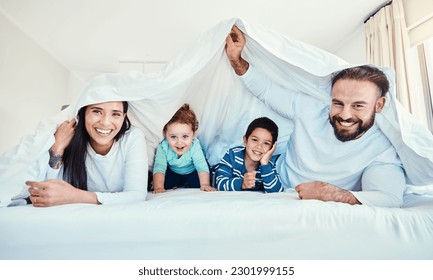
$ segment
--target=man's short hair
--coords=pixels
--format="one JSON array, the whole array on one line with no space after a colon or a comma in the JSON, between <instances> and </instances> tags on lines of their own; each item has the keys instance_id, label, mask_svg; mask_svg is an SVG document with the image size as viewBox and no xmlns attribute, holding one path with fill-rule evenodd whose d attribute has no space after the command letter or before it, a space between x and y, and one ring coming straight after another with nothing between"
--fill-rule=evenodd
<instances>
[{"instance_id":1,"label":"man's short hair","mask_svg":"<svg viewBox=\"0 0 433 280\"><path fill-rule=\"evenodd\" d=\"M332 88L338 80L345 79L363 81L369 81L375 84L381 91L381 97L385 96L389 89L389 82L385 74L380 70L378 68L367 65L361 65L363 66L358 66L342 70L334 75L332 78Z\"/></svg>"}]
</instances>

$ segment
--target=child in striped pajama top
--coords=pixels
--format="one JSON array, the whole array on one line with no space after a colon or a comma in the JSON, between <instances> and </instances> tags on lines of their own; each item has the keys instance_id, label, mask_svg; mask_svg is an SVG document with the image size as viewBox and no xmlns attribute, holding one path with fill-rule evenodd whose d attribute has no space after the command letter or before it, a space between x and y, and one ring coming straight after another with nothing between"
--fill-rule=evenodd
<instances>
[{"instance_id":1,"label":"child in striped pajama top","mask_svg":"<svg viewBox=\"0 0 433 280\"><path fill-rule=\"evenodd\" d=\"M244 146L240 146L229 149L221 161L216 167L215 178L216 186L219 191L263 191L267 193L274 192L281 192L284 190L276 170L275 161L278 156L272 156L276 148L276 143L278 136L278 126L270 119L266 117L262 117L254 120L250 123L243 138L244 142Z\"/></svg>"}]
</instances>

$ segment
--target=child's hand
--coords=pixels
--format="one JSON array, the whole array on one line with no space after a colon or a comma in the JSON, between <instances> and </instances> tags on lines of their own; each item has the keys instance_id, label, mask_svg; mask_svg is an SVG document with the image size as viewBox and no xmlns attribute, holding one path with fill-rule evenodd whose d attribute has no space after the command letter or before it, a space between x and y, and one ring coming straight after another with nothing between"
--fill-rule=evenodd
<instances>
[{"instance_id":1,"label":"child's hand","mask_svg":"<svg viewBox=\"0 0 433 280\"><path fill-rule=\"evenodd\" d=\"M154 194L161 193L165 192L165 189L163 188L155 188L153 191Z\"/></svg>"},{"instance_id":2,"label":"child's hand","mask_svg":"<svg viewBox=\"0 0 433 280\"><path fill-rule=\"evenodd\" d=\"M208 184L204 184L206 185L201 185L200 190L209 192L210 191L216 191L217 189L213 187L212 187Z\"/></svg>"},{"instance_id":3,"label":"child's hand","mask_svg":"<svg viewBox=\"0 0 433 280\"><path fill-rule=\"evenodd\" d=\"M271 149L267 152L264 155L261 159L260 162L261 165L266 165L268 164L270 159L275 151L277 146L277 143L275 142Z\"/></svg>"},{"instance_id":4,"label":"child's hand","mask_svg":"<svg viewBox=\"0 0 433 280\"><path fill-rule=\"evenodd\" d=\"M244 179L242 185L242 189L251 189L255 187L256 173L256 171L250 171L244 174Z\"/></svg>"}]
</instances>

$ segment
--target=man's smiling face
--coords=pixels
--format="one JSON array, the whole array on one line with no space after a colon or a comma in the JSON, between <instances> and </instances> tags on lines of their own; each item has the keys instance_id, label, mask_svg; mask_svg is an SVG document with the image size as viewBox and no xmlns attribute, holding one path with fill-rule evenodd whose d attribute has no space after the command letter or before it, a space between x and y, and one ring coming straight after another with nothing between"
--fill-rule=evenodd
<instances>
[{"instance_id":1,"label":"man's smiling face","mask_svg":"<svg viewBox=\"0 0 433 280\"><path fill-rule=\"evenodd\" d=\"M369 129L373 126L375 118L375 114L380 112L382 110L385 103L385 97L380 97L380 90L374 83L367 81L361 81L349 79L342 79L337 81L336 81L332 89L332 101L329 118L331 125L333 126L335 135L339 140L344 142L360 138Z\"/></svg>"}]
</instances>

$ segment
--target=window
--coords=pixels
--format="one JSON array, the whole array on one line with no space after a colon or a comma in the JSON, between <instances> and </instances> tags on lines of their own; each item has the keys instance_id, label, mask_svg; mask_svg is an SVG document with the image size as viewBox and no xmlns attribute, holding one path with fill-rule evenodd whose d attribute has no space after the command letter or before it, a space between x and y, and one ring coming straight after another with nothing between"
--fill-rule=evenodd
<instances>
[{"instance_id":1,"label":"window","mask_svg":"<svg viewBox=\"0 0 433 280\"><path fill-rule=\"evenodd\" d=\"M433 115L433 96L432 92L433 86L433 38L431 38L423 44L424 46L425 55L426 67L428 78L428 86L429 90L428 92L430 104L430 111Z\"/></svg>"},{"instance_id":2,"label":"window","mask_svg":"<svg viewBox=\"0 0 433 280\"><path fill-rule=\"evenodd\" d=\"M433 132L433 77L433 38L430 38L423 43L417 46L416 49L418 56L419 71L418 76L420 80L421 89L424 95L427 117L427 124L431 132Z\"/></svg>"}]
</instances>

